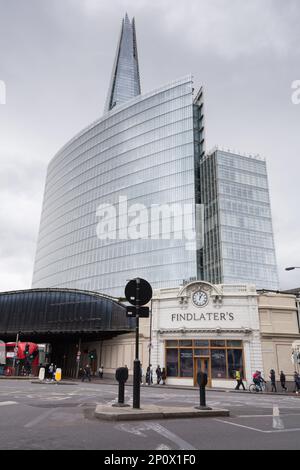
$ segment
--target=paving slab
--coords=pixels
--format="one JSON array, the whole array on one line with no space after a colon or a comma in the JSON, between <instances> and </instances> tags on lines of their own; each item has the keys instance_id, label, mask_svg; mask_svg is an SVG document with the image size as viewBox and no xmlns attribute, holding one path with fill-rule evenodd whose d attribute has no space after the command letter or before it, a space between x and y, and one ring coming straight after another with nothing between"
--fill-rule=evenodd
<instances>
[{"instance_id":1,"label":"paving slab","mask_svg":"<svg viewBox=\"0 0 300 470\"><path fill-rule=\"evenodd\" d=\"M95 417L102 420L113 421L147 420L191 418L198 418L228 416L230 415L229 410L221 409L200 410L192 407L164 407L153 405L144 405L139 409L118 407L114 407L107 405L97 405L95 412Z\"/></svg>"}]
</instances>

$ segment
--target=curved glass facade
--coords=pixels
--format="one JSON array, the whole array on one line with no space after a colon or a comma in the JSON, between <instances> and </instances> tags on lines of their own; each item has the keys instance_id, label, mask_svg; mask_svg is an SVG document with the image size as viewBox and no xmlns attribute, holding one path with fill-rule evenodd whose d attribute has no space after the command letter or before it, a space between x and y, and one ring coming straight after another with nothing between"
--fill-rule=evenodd
<instances>
[{"instance_id":1,"label":"curved glass facade","mask_svg":"<svg viewBox=\"0 0 300 470\"><path fill-rule=\"evenodd\" d=\"M113 299L96 293L72 290L54 289L39 289L0 293L0 335L9 335L18 333L34 335L45 333L74 333L119 332L128 332L134 328L134 320L126 317L126 307Z\"/></svg>"},{"instance_id":2,"label":"curved glass facade","mask_svg":"<svg viewBox=\"0 0 300 470\"><path fill-rule=\"evenodd\" d=\"M193 95L192 80L190 76L150 93L141 95L124 104L117 106L70 141L51 161L48 168L33 279L33 287L61 287L85 289L103 292L118 296L123 295L127 280L138 276L145 278L156 288L179 285L184 279L197 278L196 250L186 250L186 239L176 239L176 222L172 227L171 236L165 239L152 232L148 238L136 239L122 237L120 228L115 239L100 240L97 236L97 226L99 222L97 211L99 205L107 204L117 207L121 197L125 198L129 207L134 208L133 204L141 204L145 207L164 204L178 204L190 208L189 225L194 230L195 206L195 176L193 122ZM118 228L121 220L118 212Z\"/></svg>"}]
</instances>

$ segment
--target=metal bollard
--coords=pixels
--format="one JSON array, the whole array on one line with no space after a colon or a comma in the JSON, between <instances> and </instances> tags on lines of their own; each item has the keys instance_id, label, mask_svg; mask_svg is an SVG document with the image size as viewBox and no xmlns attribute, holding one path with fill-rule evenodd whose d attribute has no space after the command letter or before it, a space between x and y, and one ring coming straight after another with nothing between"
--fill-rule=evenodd
<instances>
[{"instance_id":1,"label":"metal bollard","mask_svg":"<svg viewBox=\"0 0 300 470\"><path fill-rule=\"evenodd\" d=\"M199 386L200 396L200 406L196 406L195 408L197 409L204 410L211 410L211 408L206 406L206 393L205 388L207 384L207 373L200 371L197 374L197 382Z\"/></svg>"},{"instance_id":2,"label":"metal bollard","mask_svg":"<svg viewBox=\"0 0 300 470\"><path fill-rule=\"evenodd\" d=\"M119 383L118 396L118 403L113 404L112 406L117 407L126 407L130 405L124 403L125 389L125 384L128 379L128 368L126 367L121 367L116 370L116 376L115 374L116 379Z\"/></svg>"}]
</instances>

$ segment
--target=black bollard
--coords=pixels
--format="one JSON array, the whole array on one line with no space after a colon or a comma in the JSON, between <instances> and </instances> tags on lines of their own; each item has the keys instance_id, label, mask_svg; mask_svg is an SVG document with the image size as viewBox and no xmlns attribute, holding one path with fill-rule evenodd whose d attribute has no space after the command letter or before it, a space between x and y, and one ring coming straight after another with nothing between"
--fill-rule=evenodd
<instances>
[{"instance_id":1,"label":"black bollard","mask_svg":"<svg viewBox=\"0 0 300 470\"><path fill-rule=\"evenodd\" d=\"M199 371L197 375L197 382L199 386L200 396L200 406L194 407L201 410L211 410L211 408L206 406L206 393L205 388L207 384L207 373L200 371Z\"/></svg>"},{"instance_id":2,"label":"black bollard","mask_svg":"<svg viewBox=\"0 0 300 470\"><path fill-rule=\"evenodd\" d=\"M118 403L113 404L112 406L117 407L128 407L129 405L124 403L125 388L125 384L128 379L128 368L126 367L121 367L116 370L116 376L115 374L116 379L119 383L118 396Z\"/></svg>"}]
</instances>

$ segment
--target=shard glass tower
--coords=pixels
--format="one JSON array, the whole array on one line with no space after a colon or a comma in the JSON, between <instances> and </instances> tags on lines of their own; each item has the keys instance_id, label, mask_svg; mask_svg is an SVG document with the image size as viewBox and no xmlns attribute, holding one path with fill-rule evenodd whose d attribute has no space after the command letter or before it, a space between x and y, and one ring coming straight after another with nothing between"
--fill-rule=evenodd
<instances>
[{"instance_id":1,"label":"shard glass tower","mask_svg":"<svg viewBox=\"0 0 300 470\"><path fill-rule=\"evenodd\" d=\"M176 286L187 280L197 278L197 252L180 228L182 219L181 215L172 211L173 207L185 208L185 231L189 234L195 231L195 204L197 196L195 181L200 181L195 175L196 161L203 150L202 92L194 98L192 78L188 76L145 94L141 94L134 19L130 22L127 15L123 21L104 114L101 118L80 132L55 155L48 167L33 278L33 287L57 287L86 289L122 297L127 280L136 277L146 278L154 288ZM99 232L104 207L108 210L107 231L104 238ZM132 222L137 219L140 237L132 233ZM159 212L162 205L164 213Z\"/></svg>"},{"instance_id":2,"label":"shard glass tower","mask_svg":"<svg viewBox=\"0 0 300 470\"><path fill-rule=\"evenodd\" d=\"M135 24L134 17L130 23L127 13L122 23L121 32L116 54L115 62L113 68L112 75L105 107L105 111L109 111L116 105L124 103L133 98L141 93L139 70L137 50Z\"/></svg>"}]
</instances>

